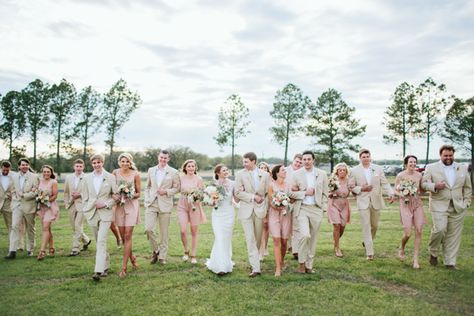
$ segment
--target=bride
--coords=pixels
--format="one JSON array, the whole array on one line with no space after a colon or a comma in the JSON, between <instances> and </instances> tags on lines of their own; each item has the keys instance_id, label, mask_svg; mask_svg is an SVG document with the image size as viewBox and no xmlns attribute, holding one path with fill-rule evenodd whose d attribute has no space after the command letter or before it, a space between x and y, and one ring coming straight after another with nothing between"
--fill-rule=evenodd
<instances>
[{"instance_id":1,"label":"bride","mask_svg":"<svg viewBox=\"0 0 474 316\"><path fill-rule=\"evenodd\" d=\"M229 169L222 164L218 164L214 169L214 176L217 185L224 187L226 193L224 199L218 203L217 208L214 208L212 212L212 226L215 238L210 258L207 260L206 264L209 270L219 275L223 275L232 272L234 263L232 261L232 237L235 217L233 204L234 194L234 182L228 179L229 173Z\"/></svg>"}]
</instances>

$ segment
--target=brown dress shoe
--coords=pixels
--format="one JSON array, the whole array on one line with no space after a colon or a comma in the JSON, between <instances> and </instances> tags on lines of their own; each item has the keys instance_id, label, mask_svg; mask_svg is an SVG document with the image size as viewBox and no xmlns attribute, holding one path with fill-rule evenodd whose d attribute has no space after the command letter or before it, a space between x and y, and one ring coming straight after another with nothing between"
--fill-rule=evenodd
<instances>
[{"instance_id":1,"label":"brown dress shoe","mask_svg":"<svg viewBox=\"0 0 474 316\"><path fill-rule=\"evenodd\" d=\"M258 275L262 275L261 274L260 272L251 272L249 275L250 278L254 278L258 276Z\"/></svg>"},{"instance_id":2,"label":"brown dress shoe","mask_svg":"<svg viewBox=\"0 0 474 316\"><path fill-rule=\"evenodd\" d=\"M460 270L457 266L453 265L446 265L446 268L450 270Z\"/></svg>"},{"instance_id":3,"label":"brown dress shoe","mask_svg":"<svg viewBox=\"0 0 474 316\"><path fill-rule=\"evenodd\" d=\"M436 257L432 255L430 255L430 257L429 261L430 265L435 266L437 266L438 262L438 261L437 257Z\"/></svg>"},{"instance_id":4,"label":"brown dress shoe","mask_svg":"<svg viewBox=\"0 0 474 316\"><path fill-rule=\"evenodd\" d=\"M152 258L150 262L152 264L156 264L158 260L159 251L155 252L156 251L153 251L152 256Z\"/></svg>"}]
</instances>

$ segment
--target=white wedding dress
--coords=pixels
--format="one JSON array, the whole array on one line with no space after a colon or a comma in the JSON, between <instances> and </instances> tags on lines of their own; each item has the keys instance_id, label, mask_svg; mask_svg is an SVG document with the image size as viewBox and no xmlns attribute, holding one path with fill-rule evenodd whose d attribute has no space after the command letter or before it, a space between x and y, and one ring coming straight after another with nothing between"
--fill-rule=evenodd
<instances>
[{"instance_id":1,"label":"white wedding dress","mask_svg":"<svg viewBox=\"0 0 474 316\"><path fill-rule=\"evenodd\" d=\"M227 273L232 272L234 263L232 261L232 239L235 216L234 207L232 203L232 199L234 188L234 182L229 180L230 185L226 189L226 195L223 201L219 202L217 209L213 209L212 214L212 226L215 238L210 257L206 263L208 269L215 273Z\"/></svg>"}]
</instances>

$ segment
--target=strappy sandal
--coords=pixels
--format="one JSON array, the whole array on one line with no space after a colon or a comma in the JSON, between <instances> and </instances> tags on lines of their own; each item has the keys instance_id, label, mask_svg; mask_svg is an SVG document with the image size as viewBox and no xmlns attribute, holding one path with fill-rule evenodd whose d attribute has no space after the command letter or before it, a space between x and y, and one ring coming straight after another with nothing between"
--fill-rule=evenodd
<instances>
[{"instance_id":1,"label":"strappy sandal","mask_svg":"<svg viewBox=\"0 0 474 316\"><path fill-rule=\"evenodd\" d=\"M132 269L135 270L139 269L138 268L137 261L137 259L135 255L132 255L130 260L132 265Z\"/></svg>"},{"instance_id":2,"label":"strappy sandal","mask_svg":"<svg viewBox=\"0 0 474 316\"><path fill-rule=\"evenodd\" d=\"M184 256L182 257L182 261L185 262L186 262L190 259L189 258L190 251L189 250L184 252Z\"/></svg>"},{"instance_id":3,"label":"strappy sandal","mask_svg":"<svg viewBox=\"0 0 474 316\"><path fill-rule=\"evenodd\" d=\"M49 248L49 254L50 256L54 256L55 254L55 248Z\"/></svg>"},{"instance_id":4,"label":"strappy sandal","mask_svg":"<svg viewBox=\"0 0 474 316\"><path fill-rule=\"evenodd\" d=\"M38 261L42 261L45 257L46 256L46 252L43 250L41 250L38 255L37 258Z\"/></svg>"},{"instance_id":5,"label":"strappy sandal","mask_svg":"<svg viewBox=\"0 0 474 316\"><path fill-rule=\"evenodd\" d=\"M126 268L122 268L119 274L120 279L124 279L126 276L127 269Z\"/></svg>"}]
</instances>

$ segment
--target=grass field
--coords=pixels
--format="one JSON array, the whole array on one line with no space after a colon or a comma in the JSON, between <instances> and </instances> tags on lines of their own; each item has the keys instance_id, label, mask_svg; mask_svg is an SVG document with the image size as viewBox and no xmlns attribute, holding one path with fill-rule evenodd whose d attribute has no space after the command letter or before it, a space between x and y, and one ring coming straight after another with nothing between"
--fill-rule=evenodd
<instances>
[{"instance_id":1,"label":"grass field","mask_svg":"<svg viewBox=\"0 0 474 316\"><path fill-rule=\"evenodd\" d=\"M143 225L144 211L142 207L142 223L136 227L134 235L134 250L138 258L139 270L130 272L123 281L118 276L121 263L121 251L116 249L113 234L109 235L109 250L111 254L111 274L97 284L90 279L94 266L95 243L78 257L67 257L71 246L71 232L66 213L62 209L60 221L53 225L57 257L38 262L21 251L16 260L8 261L0 258L0 315L44 315L48 314L115 315L183 314L196 315L210 314L215 315L319 315L334 314L395 315L474 315L474 226L473 207L467 214L464 227L462 244L458 261L460 271L447 270L442 265L435 268L429 265L426 247L429 234L429 225L424 229L420 270L411 269L413 240L409 241L406 261L401 263L396 256L402 229L399 221L398 204L393 204L382 212L379 232L375 241L376 261L367 262L362 248L359 215L355 210L341 243L345 258L339 259L334 256L332 244L332 228L325 217L320 231L315 263L316 274L300 275L294 273L298 263L287 256L289 267L280 279L273 276L274 264L272 255L266 257L262 265L262 277L248 279L249 270L243 232L238 220L234 229L233 246L235 266L233 273L221 278L206 270L204 263L212 248L213 236L210 221L201 226L197 266L181 262L182 250L176 216L172 219L169 257L166 265L149 265L150 252ZM6 230L1 225L0 236L0 253L8 254ZM39 244L40 227L38 219L37 226ZM85 231L90 235L90 230L85 223ZM210 209L205 210L210 220ZM429 221L431 216L426 212Z\"/></svg>"}]
</instances>

